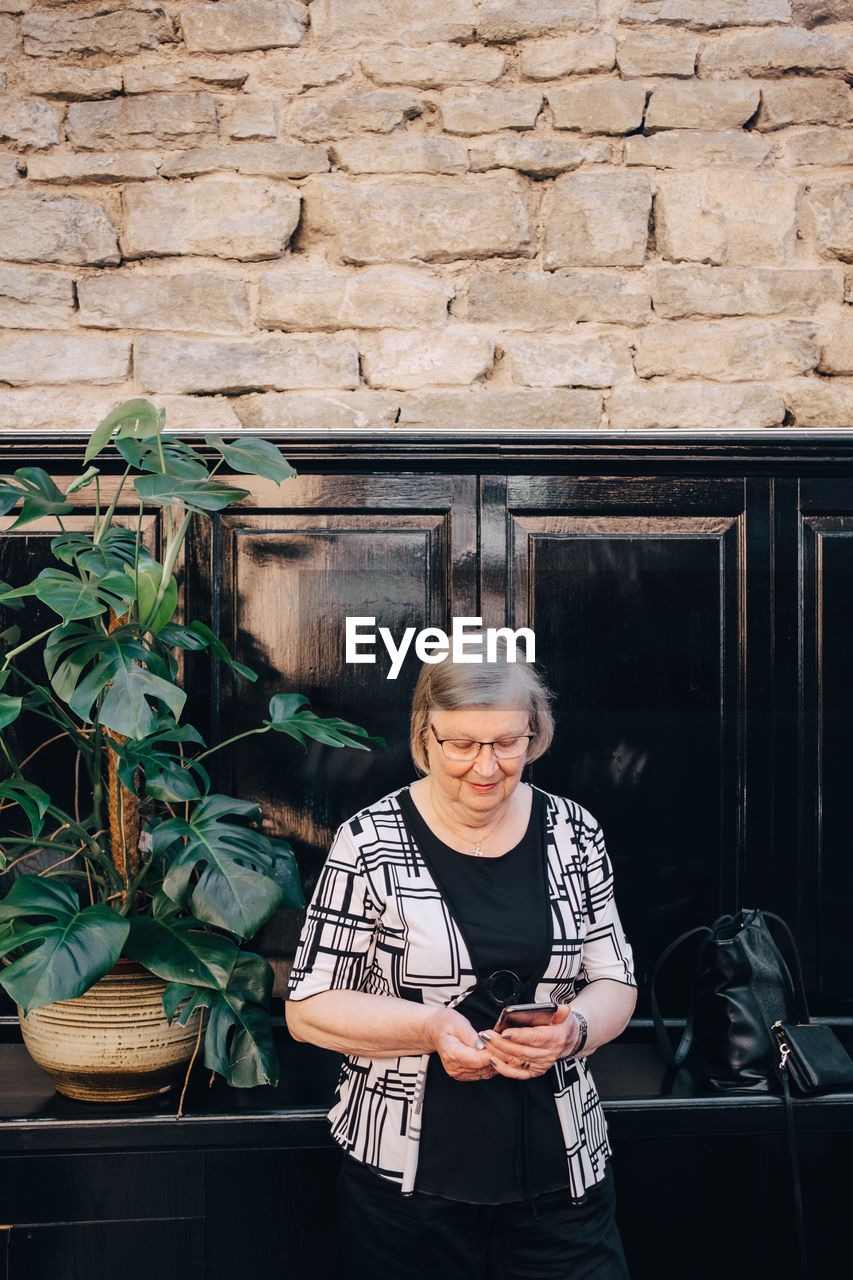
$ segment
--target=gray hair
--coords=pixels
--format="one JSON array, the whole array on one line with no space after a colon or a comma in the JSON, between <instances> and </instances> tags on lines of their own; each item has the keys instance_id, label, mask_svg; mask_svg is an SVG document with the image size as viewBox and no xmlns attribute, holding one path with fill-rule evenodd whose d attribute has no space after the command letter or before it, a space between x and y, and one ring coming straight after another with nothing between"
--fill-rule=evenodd
<instances>
[{"instance_id":1,"label":"gray hair","mask_svg":"<svg viewBox=\"0 0 853 1280\"><path fill-rule=\"evenodd\" d=\"M520 702L525 708L533 735L526 758L527 763L541 756L550 746L554 733L554 721L550 706L551 696L542 679L532 664L519 660L509 663L504 657L492 662L472 663L456 663L448 656L437 664L423 664L414 689L410 726L410 749L416 768L422 775L429 772L426 742L432 713L435 708L449 711L470 707L497 707Z\"/></svg>"}]
</instances>

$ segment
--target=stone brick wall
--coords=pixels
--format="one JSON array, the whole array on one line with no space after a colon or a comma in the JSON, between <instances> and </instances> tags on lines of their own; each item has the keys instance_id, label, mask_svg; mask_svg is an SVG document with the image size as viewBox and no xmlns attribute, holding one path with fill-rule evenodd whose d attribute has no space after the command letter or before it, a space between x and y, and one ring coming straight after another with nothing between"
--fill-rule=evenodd
<instances>
[{"instance_id":1,"label":"stone brick wall","mask_svg":"<svg viewBox=\"0 0 853 1280\"><path fill-rule=\"evenodd\" d=\"M24 428L91 427L113 402L144 393L167 405L173 426L479 428L848 427L853 420L853 12L851 0L157 0L0 0L0 425Z\"/></svg>"}]
</instances>

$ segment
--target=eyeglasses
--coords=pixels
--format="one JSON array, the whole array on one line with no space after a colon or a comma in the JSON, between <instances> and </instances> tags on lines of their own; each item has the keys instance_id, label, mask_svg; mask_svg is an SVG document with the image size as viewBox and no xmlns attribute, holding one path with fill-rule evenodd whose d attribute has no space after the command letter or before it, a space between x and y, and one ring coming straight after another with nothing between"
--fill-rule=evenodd
<instances>
[{"instance_id":1,"label":"eyeglasses","mask_svg":"<svg viewBox=\"0 0 853 1280\"><path fill-rule=\"evenodd\" d=\"M439 738L432 724L430 728L445 757L449 760L457 762L470 762L475 760L482 748L490 745L497 760L511 760L524 756L528 750L529 742L536 736L531 733L511 736L488 742L479 742L467 739Z\"/></svg>"}]
</instances>

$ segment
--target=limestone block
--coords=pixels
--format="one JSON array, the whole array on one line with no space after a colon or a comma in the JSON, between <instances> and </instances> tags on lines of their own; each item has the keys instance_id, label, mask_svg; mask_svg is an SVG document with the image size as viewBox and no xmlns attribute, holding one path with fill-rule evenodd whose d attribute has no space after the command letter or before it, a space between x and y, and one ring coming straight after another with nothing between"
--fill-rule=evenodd
<instances>
[{"instance_id":1,"label":"limestone block","mask_svg":"<svg viewBox=\"0 0 853 1280\"><path fill-rule=\"evenodd\" d=\"M724 169L686 174L660 173L657 180L658 192L655 201L656 244L661 256L671 261L703 262L719 265L786 265L793 257L797 228L799 184L792 180L738 171L735 180Z\"/></svg>"},{"instance_id":2,"label":"limestone block","mask_svg":"<svg viewBox=\"0 0 853 1280\"><path fill-rule=\"evenodd\" d=\"M26 389L0 392L0 419L4 426L33 431L55 430L59 422L66 430L90 430L106 415L116 402L115 391L101 393L40 387L34 390ZM175 397L152 394L150 398L156 406L166 408L169 427L174 430L202 427L208 431L227 432L239 431L242 425L233 410L229 400L211 397Z\"/></svg>"},{"instance_id":3,"label":"limestone block","mask_svg":"<svg viewBox=\"0 0 853 1280\"><path fill-rule=\"evenodd\" d=\"M820 372L835 375L853 375L853 314L842 314L832 322L822 326L818 335L821 347L820 361L817 367Z\"/></svg>"},{"instance_id":4,"label":"limestone block","mask_svg":"<svg viewBox=\"0 0 853 1280\"><path fill-rule=\"evenodd\" d=\"M185 429L202 429L207 432L228 433L242 430L242 424L233 409L231 400L220 397L178 396L160 395L153 393L148 396L157 408L164 408L170 429L174 431L181 431Z\"/></svg>"},{"instance_id":5,"label":"limestone block","mask_svg":"<svg viewBox=\"0 0 853 1280\"><path fill-rule=\"evenodd\" d=\"M418 99L403 91L378 90L341 94L324 94L313 97L302 97L291 103L285 114L285 128L289 134L308 142L317 142L349 135L363 131L389 133L404 122L421 114L424 105Z\"/></svg>"},{"instance_id":6,"label":"limestone block","mask_svg":"<svg viewBox=\"0 0 853 1280\"><path fill-rule=\"evenodd\" d=\"M365 335L360 342L363 374L368 386L379 389L417 390L431 386L468 386L484 376L493 365L495 347L494 340L479 333L456 328L443 331L386 331L372 335Z\"/></svg>"},{"instance_id":7,"label":"limestone block","mask_svg":"<svg viewBox=\"0 0 853 1280\"><path fill-rule=\"evenodd\" d=\"M119 262L116 230L107 213L99 204L73 197L36 195L29 192L7 191L0 194L0 242L4 259L13 262L24 262L107 265Z\"/></svg>"},{"instance_id":8,"label":"limestone block","mask_svg":"<svg viewBox=\"0 0 853 1280\"><path fill-rule=\"evenodd\" d=\"M203 177L190 182L157 183L127 188L124 193L125 221L121 241L124 256L131 258L150 255L197 254L251 261L280 256L286 248L299 220L300 202L298 190L288 185L258 178L242 178L238 181L215 177Z\"/></svg>"},{"instance_id":9,"label":"limestone block","mask_svg":"<svg viewBox=\"0 0 853 1280\"><path fill-rule=\"evenodd\" d=\"M625 77L656 76L693 77L699 48L699 36L690 34L649 35L642 32L635 32L620 40L616 57L619 72Z\"/></svg>"},{"instance_id":10,"label":"limestone block","mask_svg":"<svg viewBox=\"0 0 853 1280\"><path fill-rule=\"evenodd\" d=\"M0 335L0 382L12 385L28 385L70 383L108 384L122 381L129 376L131 347L129 340L53 333L40 334Z\"/></svg>"},{"instance_id":11,"label":"limestone block","mask_svg":"<svg viewBox=\"0 0 853 1280\"><path fill-rule=\"evenodd\" d=\"M308 270L288 265L265 273L261 278L258 321L261 327L291 330L412 328L418 326L437 328L446 322L448 304L454 293L453 285L417 269L391 266L368 267L351 274L334 273L328 270Z\"/></svg>"},{"instance_id":12,"label":"limestone block","mask_svg":"<svg viewBox=\"0 0 853 1280\"><path fill-rule=\"evenodd\" d=\"M355 48L361 45L391 44L416 45L471 39L477 18L476 0L431 0L427 5L421 0L313 0L311 7L311 25L314 38L319 48Z\"/></svg>"},{"instance_id":13,"label":"limestone block","mask_svg":"<svg viewBox=\"0 0 853 1280\"><path fill-rule=\"evenodd\" d=\"M477 34L482 41L509 41L570 31L591 31L598 25L598 0L575 0L569 5L563 0L480 0Z\"/></svg>"},{"instance_id":14,"label":"limestone block","mask_svg":"<svg viewBox=\"0 0 853 1280\"><path fill-rule=\"evenodd\" d=\"M838 125L853 120L853 92L847 84L836 80L803 78L798 80L766 81L761 83L761 107L756 120L756 129L773 130L796 124Z\"/></svg>"},{"instance_id":15,"label":"limestone block","mask_svg":"<svg viewBox=\"0 0 853 1280\"><path fill-rule=\"evenodd\" d=\"M60 66L36 63L27 67L26 80L28 90L38 96L71 101L104 98L120 93L122 88L122 74L120 68L112 67L91 70L74 66Z\"/></svg>"},{"instance_id":16,"label":"limestone block","mask_svg":"<svg viewBox=\"0 0 853 1280\"><path fill-rule=\"evenodd\" d=\"M154 179L157 175L157 168L160 158L159 153L137 151L119 152L101 153L89 152L77 154L54 152L47 155L29 157L27 165L27 176L31 181L50 182L58 184L89 183L114 183Z\"/></svg>"},{"instance_id":17,"label":"limestone block","mask_svg":"<svg viewBox=\"0 0 853 1280\"><path fill-rule=\"evenodd\" d=\"M585 389L528 390L503 390L485 388L465 390L442 390L413 392L400 396L399 429L431 430L437 428L453 428L461 430L546 431L558 428L580 430L598 429L601 422L601 393Z\"/></svg>"},{"instance_id":18,"label":"limestone block","mask_svg":"<svg viewBox=\"0 0 853 1280\"><path fill-rule=\"evenodd\" d=\"M472 135L490 133L502 128L532 129L543 104L542 95L536 89L506 90L477 89L469 91L461 90L449 90L440 97L440 108L444 129L451 133Z\"/></svg>"},{"instance_id":19,"label":"limestone block","mask_svg":"<svg viewBox=\"0 0 853 1280\"><path fill-rule=\"evenodd\" d=\"M631 377L633 371L627 339L612 334L587 332L580 336L521 338L516 337L504 339L501 344L508 358L513 380L528 387L578 387L605 388Z\"/></svg>"},{"instance_id":20,"label":"limestone block","mask_svg":"<svg viewBox=\"0 0 853 1280\"><path fill-rule=\"evenodd\" d=\"M769 163L773 157L773 145L766 139L751 132L741 130L703 131L672 129L649 135L636 134L625 138L624 162L628 166L641 166L687 170L706 167L757 168Z\"/></svg>"},{"instance_id":21,"label":"limestone block","mask_svg":"<svg viewBox=\"0 0 853 1280\"><path fill-rule=\"evenodd\" d=\"M106 3L93 13L78 16L75 12L37 11L26 14L22 21L24 52L31 56L50 56L71 53L97 53L115 56L132 56L145 49L156 49L165 44L174 43L176 38L172 24L163 7L155 0L125 0L121 3Z\"/></svg>"},{"instance_id":22,"label":"limestone block","mask_svg":"<svg viewBox=\"0 0 853 1280\"><path fill-rule=\"evenodd\" d=\"M561 78L565 76L613 70L616 60L616 40L610 35L595 33L593 34L557 37L525 42L520 48L520 67L523 77L537 81Z\"/></svg>"},{"instance_id":23,"label":"limestone block","mask_svg":"<svg viewBox=\"0 0 853 1280\"><path fill-rule=\"evenodd\" d=\"M48 271L0 267L0 326L7 328L64 329L73 322L74 300L73 282L70 276Z\"/></svg>"},{"instance_id":24,"label":"limestone block","mask_svg":"<svg viewBox=\"0 0 853 1280\"><path fill-rule=\"evenodd\" d=\"M809 428L850 429L853 425L853 381L842 381L838 379L803 378L792 380L781 388L784 401L796 427Z\"/></svg>"},{"instance_id":25,"label":"limestone block","mask_svg":"<svg viewBox=\"0 0 853 1280\"><path fill-rule=\"evenodd\" d=\"M644 174L623 172L583 172L562 175L554 181L553 202L546 219L544 238L544 262L546 269L575 265L608 266L630 266L643 264L647 248L651 193L648 179Z\"/></svg>"},{"instance_id":26,"label":"limestone block","mask_svg":"<svg viewBox=\"0 0 853 1280\"><path fill-rule=\"evenodd\" d=\"M55 430L58 422L67 430L91 430L109 412L115 401L115 395L109 392L89 393L41 387L34 389L0 390L0 420L5 428L36 431Z\"/></svg>"},{"instance_id":27,"label":"limestone block","mask_svg":"<svg viewBox=\"0 0 853 1280\"><path fill-rule=\"evenodd\" d=\"M821 353L812 324L783 321L745 320L696 320L666 321L639 331L636 337L634 366L639 378L667 376L679 379L698 378L727 382L733 382L795 376L814 369Z\"/></svg>"},{"instance_id":28,"label":"limestone block","mask_svg":"<svg viewBox=\"0 0 853 1280\"><path fill-rule=\"evenodd\" d=\"M537 136L498 135L492 138L473 143L468 151L470 169L473 173L499 168L508 168L540 178L554 176L577 168L584 163L607 164L612 160L610 143L600 139L579 141L556 139Z\"/></svg>"},{"instance_id":29,"label":"limestone block","mask_svg":"<svg viewBox=\"0 0 853 1280\"><path fill-rule=\"evenodd\" d=\"M390 174L409 173L456 174L468 171L468 149L462 141L435 135L400 134L382 139L358 139L346 140L331 145L331 153L337 167L348 173L386 173Z\"/></svg>"},{"instance_id":30,"label":"limestone block","mask_svg":"<svg viewBox=\"0 0 853 1280\"><path fill-rule=\"evenodd\" d=\"M138 381L143 389L175 394L316 388L355 388L359 383L358 349L350 336L322 334L306 338L276 335L235 341L191 339L142 335L135 342L135 363Z\"/></svg>"},{"instance_id":31,"label":"limestone block","mask_svg":"<svg viewBox=\"0 0 853 1280\"><path fill-rule=\"evenodd\" d=\"M399 410L400 400L399 394L361 389L353 391L326 393L284 392L241 396L231 401L244 427L264 431L295 430L362 430L394 427Z\"/></svg>"},{"instance_id":32,"label":"limestone block","mask_svg":"<svg viewBox=\"0 0 853 1280\"><path fill-rule=\"evenodd\" d=\"M804 26L809 27L823 23L853 21L853 0L792 0L793 17L796 22Z\"/></svg>"},{"instance_id":33,"label":"limestone block","mask_svg":"<svg viewBox=\"0 0 853 1280\"><path fill-rule=\"evenodd\" d=\"M621 323L631 325L645 324L650 319L650 297L645 281L636 272L622 275L600 272L563 271L546 274L513 271L475 275L471 278L467 298L459 297L452 305L452 314L464 316L469 322L497 325L504 329L530 331L569 329L579 322Z\"/></svg>"},{"instance_id":34,"label":"limestone block","mask_svg":"<svg viewBox=\"0 0 853 1280\"><path fill-rule=\"evenodd\" d=\"M749 81L716 82L712 81L685 83L681 81L663 82L653 89L647 110L645 123L647 129L688 129L721 130L737 128L745 124L758 109L760 98L759 86Z\"/></svg>"},{"instance_id":35,"label":"limestone block","mask_svg":"<svg viewBox=\"0 0 853 1280\"><path fill-rule=\"evenodd\" d=\"M775 72L819 70L853 70L853 33L849 29L809 32L787 26L761 31L725 32L703 42L698 59L699 76L765 75Z\"/></svg>"},{"instance_id":36,"label":"limestone block","mask_svg":"<svg viewBox=\"0 0 853 1280\"><path fill-rule=\"evenodd\" d=\"M814 226L816 242L820 254L825 257L836 257L845 262L853 262L853 181L837 181L816 183L808 189L806 197L806 208Z\"/></svg>"},{"instance_id":37,"label":"limestone block","mask_svg":"<svg viewBox=\"0 0 853 1280\"><path fill-rule=\"evenodd\" d=\"M59 144L62 115L57 108L36 98L0 103L0 140L9 142L23 150L47 148Z\"/></svg>"},{"instance_id":38,"label":"limestone block","mask_svg":"<svg viewBox=\"0 0 853 1280\"><path fill-rule=\"evenodd\" d=\"M661 317L768 315L790 312L808 316L825 303L842 303L843 275L841 267L807 268L740 268L693 266L670 267L662 266L651 272L650 285L655 313Z\"/></svg>"},{"instance_id":39,"label":"limestone block","mask_svg":"<svg viewBox=\"0 0 853 1280\"><path fill-rule=\"evenodd\" d=\"M269 139L277 137L277 111L275 102L271 99L250 97L244 97L236 103L229 122L229 132L231 137L238 140L253 139Z\"/></svg>"},{"instance_id":40,"label":"limestone block","mask_svg":"<svg viewBox=\"0 0 853 1280\"><path fill-rule=\"evenodd\" d=\"M380 180L343 178L335 176L308 178L303 190L306 225L335 242L340 260L358 264L404 261L450 262L462 258L484 258L508 254L532 256L532 227L524 182L515 174L504 172L493 174L422 178L402 176L392 184Z\"/></svg>"},{"instance_id":41,"label":"limestone block","mask_svg":"<svg viewBox=\"0 0 853 1280\"><path fill-rule=\"evenodd\" d=\"M180 63L158 63L146 65L127 64L123 71L124 90L128 94L183 91L193 92L210 88L240 88L245 84L250 74L250 63L235 63L187 56L181 58Z\"/></svg>"},{"instance_id":42,"label":"limestone block","mask_svg":"<svg viewBox=\"0 0 853 1280\"><path fill-rule=\"evenodd\" d=\"M311 144L265 141L225 144L191 149L173 154L161 162L159 173L166 178L190 177L230 170L243 174L275 178L300 178L312 173L328 172L330 162L326 148Z\"/></svg>"},{"instance_id":43,"label":"limestone block","mask_svg":"<svg viewBox=\"0 0 853 1280\"><path fill-rule=\"evenodd\" d=\"M104 101L73 103L68 108L67 132L69 142L76 148L96 150L142 148L196 144L217 139L217 113L213 96L206 92L191 93L153 93Z\"/></svg>"},{"instance_id":44,"label":"limestone block","mask_svg":"<svg viewBox=\"0 0 853 1280\"><path fill-rule=\"evenodd\" d=\"M77 289L81 324L86 328L167 330L223 334L247 331L251 322L247 282L211 272L197 271L166 275L153 275L124 270L79 279Z\"/></svg>"},{"instance_id":45,"label":"limestone block","mask_svg":"<svg viewBox=\"0 0 853 1280\"><path fill-rule=\"evenodd\" d=\"M288 0L224 0L216 4L196 4L179 12L185 47L191 52L223 53L297 46L301 43L308 20L306 5Z\"/></svg>"},{"instance_id":46,"label":"limestone block","mask_svg":"<svg viewBox=\"0 0 853 1280\"><path fill-rule=\"evenodd\" d=\"M821 128L805 130L801 133L786 135L780 144L780 164L799 167L806 166L841 166L853 164L853 132L843 129Z\"/></svg>"},{"instance_id":47,"label":"limestone block","mask_svg":"<svg viewBox=\"0 0 853 1280\"><path fill-rule=\"evenodd\" d=\"M20 177L18 169L18 159L13 155L0 155L0 187L6 187L15 185L20 181Z\"/></svg>"},{"instance_id":48,"label":"limestone block","mask_svg":"<svg viewBox=\"0 0 853 1280\"><path fill-rule=\"evenodd\" d=\"M646 99L646 89L641 85L616 79L591 79L591 80L549 90L547 95L556 128L577 130L584 133L616 135L628 133L641 127Z\"/></svg>"},{"instance_id":49,"label":"limestone block","mask_svg":"<svg viewBox=\"0 0 853 1280\"><path fill-rule=\"evenodd\" d=\"M247 92L261 92L271 90L286 94L300 93L305 89L337 83L352 78L353 70L347 58L341 54L316 52L313 48L268 51L261 61L254 61L245 86Z\"/></svg>"},{"instance_id":50,"label":"limestone block","mask_svg":"<svg viewBox=\"0 0 853 1280\"><path fill-rule=\"evenodd\" d=\"M667 428L678 428L698 430L751 430L781 425L785 416L785 404L777 388L759 383L735 384L730 385L696 380L678 383L656 382L641 382L620 385L613 389L605 405L610 427L619 430Z\"/></svg>"},{"instance_id":51,"label":"limestone block","mask_svg":"<svg viewBox=\"0 0 853 1280\"><path fill-rule=\"evenodd\" d=\"M627 23L677 23L700 29L728 26L786 23L791 17L790 0L632 0L620 14L621 21Z\"/></svg>"},{"instance_id":52,"label":"limestone block","mask_svg":"<svg viewBox=\"0 0 853 1280\"><path fill-rule=\"evenodd\" d=\"M420 48L389 44L366 52L360 58L363 71L374 82L381 85L410 85L427 89L440 89L448 86L472 83L490 84L500 78L506 68L506 56L498 50L471 45L463 46L446 43L439 43Z\"/></svg>"},{"instance_id":53,"label":"limestone block","mask_svg":"<svg viewBox=\"0 0 853 1280\"><path fill-rule=\"evenodd\" d=\"M20 45L20 32L19 25L12 17L0 16L0 58L10 58Z\"/></svg>"}]
</instances>

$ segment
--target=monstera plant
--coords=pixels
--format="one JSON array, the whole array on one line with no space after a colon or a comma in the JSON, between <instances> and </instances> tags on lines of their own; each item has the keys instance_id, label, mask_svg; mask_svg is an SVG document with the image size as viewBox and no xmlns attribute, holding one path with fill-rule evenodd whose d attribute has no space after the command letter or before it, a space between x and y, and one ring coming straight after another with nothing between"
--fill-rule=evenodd
<instances>
[{"instance_id":1,"label":"monstera plant","mask_svg":"<svg viewBox=\"0 0 853 1280\"><path fill-rule=\"evenodd\" d=\"M260 810L252 799L212 793L208 765L215 753L232 746L236 738L209 746L198 729L181 717L186 697L180 681L182 653L204 651L245 681L255 679L203 621L175 620L179 597L175 567L191 522L240 502L248 492L220 478L222 468L280 482L296 474L273 444L257 438L207 438L204 451L164 432L164 413L144 399L120 404L91 434L81 475L63 490L41 468L27 467L0 478L0 515L19 511L11 529L51 517L58 527L50 545L54 563L25 585L0 585L6 629L0 635L0 805L4 829L0 844L0 981L23 1013L81 996L126 957L166 982L161 1001L167 1018L185 1022L202 1007L206 1065L237 1086L276 1082L278 1065L268 1017L273 974L266 960L243 946L279 907L303 903L294 855L284 840L259 829ZM330 746L366 749L380 741L344 719L317 717L298 693L282 692L270 699L268 717L249 733L284 734L304 746L309 738ZM40 745L30 748L34 723L43 727L45 741L67 743L69 768L52 792ZM72 497L84 489L93 520L84 532L63 522L77 507ZM144 514L158 513L162 548L157 559L143 538ZM103 468L104 455L116 449L125 466Z\"/></svg>"}]
</instances>

